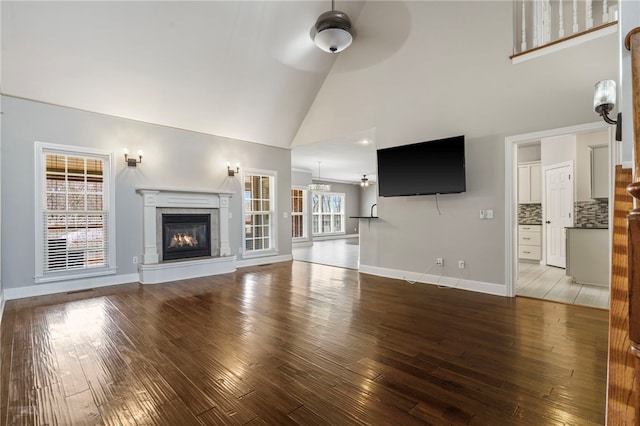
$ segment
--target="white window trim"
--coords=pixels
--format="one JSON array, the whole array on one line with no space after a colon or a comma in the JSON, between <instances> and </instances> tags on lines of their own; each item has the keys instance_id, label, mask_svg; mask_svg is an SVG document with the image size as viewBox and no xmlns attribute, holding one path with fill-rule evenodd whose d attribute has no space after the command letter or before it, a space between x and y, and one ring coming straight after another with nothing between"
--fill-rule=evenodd
<instances>
[{"instance_id":1,"label":"white window trim","mask_svg":"<svg viewBox=\"0 0 640 426\"><path fill-rule=\"evenodd\" d=\"M316 215L322 216L322 210L318 213L313 213L313 206L310 207L310 216L312 221L311 226L311 230L313 237L344 235L346 234L346 194L344 193L323 191L312 191L311 197L313 197L313 192L322 195L328 195L332 196L337 195L342 198L342 211L341 215L342 217L342 221L343 231L337 232L317 233L313 233L313 217ZM333 216L333 213L328 213ZM321 221L320 224L321 227Z\"/></svg>"},{"instance_id":2,"label":"white window trim","mask_svg":"<svg viewBox=\"0 0 640 426\"><path fill-rule=\"evenodd\" d=\"M116 273L116 261L115 196L115 178L114 157L113 153L92 148L40 142L35 142L34 165L35 229L35 274L34 278L36 283L41 283L79 279L97 276L111 275ZM109 213L108 226L108 240L109 248L107 266L93 269L81 269L76 272L66 271L45 274L43 266L44 262L44 227L42 221L44 209L44 185L46 174L45 153L59 153L65 155L76 155L83 156L90 155L103 157L110 163L104 170L107 175L103 180L103 186L108 194L104 201L109 204L106 209Z\"/></svg>"},{"instance_id":3,"label":"white window trim","mask_svg":"<svg viewBox=\"0 0 640 426\"><path fill-rule=\"evenodd\" d=\"M242 258L247 259L263 257L276 255L279 253L278 248L278 228L277 223L278 214L277 203L278 199L277 194L277 171L262 169L244 168L242 172L241 189L242 218L241 237L242 245L240 249ZM271 227L270 238L271 248L251 251L246 251L246 243L244 223L246 212L244 200L244 184L246 175L258 175L269 176L273 178L273 187L271 188L272 200L271 204L272 208Z\"/></svg>"},{"instance_id":4,"label":"white window trim","mask_svg":"<svg viewBox=\"0 0 640 426\"><path fill-rule=\"evenodd\" d=\"M303 201L302 214L301 214L303 222L303 237L292 237L292 241L297 242L309 241L309 231L310 229L307 222L309 221L309 204L308 199L310 196L311 191L309 191L308 186L295 185L290 189L295 190L303 190ZM291 214L291 219L293 222L294 213L292 209Z\"/></svg>"}]
</instances>

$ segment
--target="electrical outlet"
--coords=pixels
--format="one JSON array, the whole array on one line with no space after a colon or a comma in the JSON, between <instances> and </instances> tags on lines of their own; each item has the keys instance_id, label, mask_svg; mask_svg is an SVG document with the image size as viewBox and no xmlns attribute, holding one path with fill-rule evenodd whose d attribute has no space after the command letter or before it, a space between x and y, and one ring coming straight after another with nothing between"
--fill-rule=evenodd
<instances>
[{"instance_id":1,"label":"electrical outlet","mask_svg":"<svg viewBox=\"0 0 640 426\"><path fill-rule=\"evenodd\" d=\"M133 256L132 263L134 264L138 264L138 258L137 256Z\"/></svg>"},{"instance_id":2,"label":"electrical outlet","mask_svg":"<svg viewBox=\"0 0 640 426\"><path fill-rule=\"evenodd\" d=\"M443 258L437 258L436 264L440 266L443 266L444 263Z\"/></svg>"},{"instance_id":3,"label":"electrical outlet","mask_svg":"<svg viewBox=\"0 0 640 426\"><path fill-rule=\"evenodd\" d=\"M465 264L464 260L459 260L458 265L459 269L463 269L465 268Z\"/></svg>"}]
</instances>

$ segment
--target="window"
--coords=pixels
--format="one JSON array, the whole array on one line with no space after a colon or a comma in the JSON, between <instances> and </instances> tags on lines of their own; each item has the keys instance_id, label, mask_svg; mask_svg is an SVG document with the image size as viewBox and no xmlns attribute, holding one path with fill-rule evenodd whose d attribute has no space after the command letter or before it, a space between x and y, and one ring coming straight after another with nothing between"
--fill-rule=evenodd
<instances>
[{"instance_id":1,"label":"window","mask_svg":"<svg viewBox=\"0 0 640 426\"><path fill-rule=\"evenodd\" d=\"M292 238L297 239L306 238L305 215L305 205L306 191L302 189L294 189L291 190L291 199L292 205L291 209L292 229Z\"/></svg>"},{"instance_id":2,"label":"window","mask_svg":"<svg viewBox=\"0 0 640 426\"><path fill-rule=\"evenodd\" d=\"M111 194L111 154L74 147L37 143L36 148L38 177L36 196L36 214L38 243L36 249L36 282L74 278L77 275L101 275L105 273L115 273L114 239L113 224L110 209L113 204L113 194Z\"/></svg>"},{"instance_id":3,"label":"window","mask_svg":"<svg viewBox=\"0 0 640 426\"><path fill-rule=\"evenodd\" d=\"M265 251L271 251L275 250L273 237L274 233L274 225L273 221L274 215L274 175L270 172L256 172L246 171L244 179L244 207L245 229L244 235L245 247L245 253L251 253L258 254Z\"/></svg>"},{"instance_id":4,"label":"window","mask_svg":"<svg viewBox=\"0 0 640 426\"><path fill-rule=\"evenodd\" d=\"M344 203L345 195L341 193L326 193L314 192L312 195L312 231L314 235L344 233Z\"/></svg>"}]
</instances>

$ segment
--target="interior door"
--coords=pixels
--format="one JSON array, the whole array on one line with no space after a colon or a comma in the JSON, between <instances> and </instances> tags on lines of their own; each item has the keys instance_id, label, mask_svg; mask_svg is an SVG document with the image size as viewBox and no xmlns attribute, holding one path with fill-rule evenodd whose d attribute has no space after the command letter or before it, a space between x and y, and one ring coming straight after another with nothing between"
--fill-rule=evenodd
<instances>
[{"instance_id":1,"label":"interior door","mask_svg":"<svg viewBox=\"0 0 640 426\"><path fill-rule=\"evenodd\" d=\"M543 207L543 211L545 231L546 264L552 266L566 268L566 228L573 226L573 203L574 195L572 175L573 175L573 163L562 163L550 166L544 168L545 184L545 203Z\"/></svg>"}]
</instances>

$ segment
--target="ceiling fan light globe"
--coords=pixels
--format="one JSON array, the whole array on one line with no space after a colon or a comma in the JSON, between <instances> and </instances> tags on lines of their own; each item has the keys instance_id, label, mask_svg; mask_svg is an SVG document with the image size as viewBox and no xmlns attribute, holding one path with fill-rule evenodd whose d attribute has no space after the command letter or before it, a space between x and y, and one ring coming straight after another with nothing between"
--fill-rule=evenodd
<instances>
[{"instance_id":1,"label":"ceiling fan light globe","mask_svg":"<svg viewBox=\"0 0 640 426\"><path fill-rule=\"evenodd\" d=\"M338 53L344 50L351 45L353 38L349 31L339 28L327 28L315 34L314 40L315 44L322 50L329 53Z\"/></svg>"}]
</instances>

